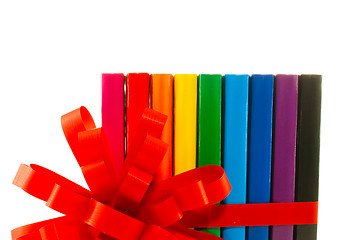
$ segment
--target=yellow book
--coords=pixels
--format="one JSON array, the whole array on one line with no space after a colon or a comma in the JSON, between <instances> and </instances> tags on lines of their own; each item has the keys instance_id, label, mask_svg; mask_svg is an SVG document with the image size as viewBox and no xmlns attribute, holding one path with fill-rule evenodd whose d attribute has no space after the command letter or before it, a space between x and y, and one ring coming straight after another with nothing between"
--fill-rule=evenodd
<instances>
[{"instance_id":1,"label":"yellow book","mask_svg":"<svg viewBox=\"0 0 346 240\"><path fill-rule=\"evenodd\" d=\"M174 78L174 105L175 103L174 112L174 175L190 170L196 167L196 140L197 98L197 74L176 74Z\"/></svg>"}]
</instances>

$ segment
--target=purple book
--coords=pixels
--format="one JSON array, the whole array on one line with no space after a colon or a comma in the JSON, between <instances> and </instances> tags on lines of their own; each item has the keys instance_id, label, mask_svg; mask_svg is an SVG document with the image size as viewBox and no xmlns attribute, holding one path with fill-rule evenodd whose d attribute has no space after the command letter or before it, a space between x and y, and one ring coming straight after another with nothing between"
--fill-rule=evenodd
<instances>
[{"instance_id":1,"label":"purple book","mask_svg":"<svg viewBox=\"0 0 346 240\"><path fill-rule=\"evenodd\" d=\"M275 100L275 123L273 154L272 190L272 202L276 203L287 202L294 202L295 198L295 165L296 151L297 113L298 91L298 75L276 75ZM273 226L271 233L272 240L293 240L293 226Z\"/></svg>"}]
</instances>

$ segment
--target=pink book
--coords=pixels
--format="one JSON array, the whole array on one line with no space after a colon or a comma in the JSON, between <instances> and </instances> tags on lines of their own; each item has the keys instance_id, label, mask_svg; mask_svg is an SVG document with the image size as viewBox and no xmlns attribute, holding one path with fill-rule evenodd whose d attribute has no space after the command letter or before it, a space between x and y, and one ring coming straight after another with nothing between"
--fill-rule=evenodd
<instances>
[{"instance_id":1,"label":"pink book","mask_svg":"<svg viewBox=\"0 0 346 240\"><path fill-rule=\"evenodd\" d=\"M124 122L124 74L103 74L102 77L102 126L111 152L112 158L115 163L116 169L118 176L124 161L125 149L125 140L124 133L125 135Z\"/></svg>"}]
</instances>

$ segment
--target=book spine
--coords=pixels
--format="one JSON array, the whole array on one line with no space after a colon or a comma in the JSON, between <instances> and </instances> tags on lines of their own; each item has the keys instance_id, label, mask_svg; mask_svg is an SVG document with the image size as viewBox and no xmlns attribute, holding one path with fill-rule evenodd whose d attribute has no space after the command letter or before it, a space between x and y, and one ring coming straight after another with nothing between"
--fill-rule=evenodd
<instances>
[{"instance_id":1,"label":"book spine","mask_svg":"<svg viewBox=\"0 0 346 240\"><path fill-rule=\"evenodd\" d=\"M198 79L198 148L197 155L198 161L197 163L198 167L209 165L217 165L221 166L221 113L222 91L222 75L213 75L201 74ZM200 230L213 234L220 237L220 228L205 228Z\"/></svg>"},{"instance_id":2,"label":"book spine","mask_svg":"<svg viewBox=\"0 0 346 240\"><path fill-rule=\"evenodd\" d=\"M296 170L295 201L300 202L305 202L318 201L319 169L320 128L321 114L321 85L322 77L319 75L302 75L299 77L298 100L298 118L297 137ZM317 225L296 225L294 232L294 240L316 240L317 236Z\"/></svg>"},{"instance_id":3,"label":"book spine","mask_svg":"<svg viewBox=\"0 0 346 240\"><path fill-rule=\"evenodd\" d=\"M197 113L197 74L176 74L174 77L174 175L190 170L196 167L196 131L197 127L196 123Z\"/></svg>"},{"instance_id":4,"label":"book spine","mask_svg":"<svg viewBox=\"0 0 346 240\"><path fill-rule=\"evenodd\" d=\"M102 105L101 109L102 121L102 127L109 145L110 150L112 158L115 164L116 172L119 176L124 160L125 152L125 133L124 110L124 74L102 74Z\"/></svg>"},{"instance_id":5,"label":"book spine","mask_svg":"<svg viewBox=\"0 0 346 240\"><path fill-rule=\"evenodd\" d=\"M250 90L249 119L249 131L248 174L247 197L247 203L270 203L271 174L272 140L273 102L274 75L253 75L251 79ZM247 227L247 240L269 240L269 226L259 226L257 227Z\"/></svg>"},{"instance_id":6,"label":"book spine","mask_svg":"<svg viewBox=\"0 0 346 240\"><path fill-rule=\"evenodd\" d=\"M277 75L275 82L275 111L274 132L272 172L272 203L294 202L295 180L295 169L296 147L297 114L298 90L298 75ZM271 239L274 240L293 240L293 225L291 226L272 226Z\"/></svg>"},{"instance_id":7,"label":"book spine","mask_svg":"<svg viewBox=\"0 0 346 240\"><path fill-rule=\"evenodd\" d=\"M157 182L162 181L172 176L172 149L173 127L173 75L169 74L151 74L151 107L155 110L160 112L164 114L168 117L164 128L162 134L161 139L168 144L168 148L165 156L160 165L153 181L153 182Z\"/></svg>"},{"instance_id":8,"label":"book spine","mask_svg":"<svg viewBox=\"0 0 346 240\"><path fill-rule=\"evenodd\" d=\"M143 113L144 109L149 107L149 73L128 73L126 79L126 149L128 150L131 146L131 142L132 142L138 127L141 117Z\"/></svg>"},{"instance_id":9,"label":"book spine","mask_svg":"<svg viewBox=\"0 0 346 240\"><path fill-rule=\"evenodd\" d=\"M223 166L232 187L232 191L224 201L225 204L242 204L246 203L247 162L248 122L248 107L249 85L249 75L225 75L224 86L224 120L223 161ZM222 228L222 237L226 240L231 240L235 239L240 240L245 240L245 227L229 227L227 228Z\"/></svg>"}]
</instances>

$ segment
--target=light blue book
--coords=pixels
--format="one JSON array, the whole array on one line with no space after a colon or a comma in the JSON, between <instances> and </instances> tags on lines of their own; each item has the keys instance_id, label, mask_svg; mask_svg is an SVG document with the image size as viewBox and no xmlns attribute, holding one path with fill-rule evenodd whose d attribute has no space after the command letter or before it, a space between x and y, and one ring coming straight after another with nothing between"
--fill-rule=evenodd
<instances>
[{"instance_id":1,"label":"light blue book","mask_svg":"<svg viewBox=\"0 0 346 240\"><path fill-rule=\"evenodd\" d=\"M249 84L249 75L225 75L224 84L224 130L223 153L223 166L232 187L232 190L230 194L224 201L225 204L242 204L246 203L247 162L248 120L248 106ZM222 228L222 237L226 240L245 240L245 227L229 227L225 228Z\"/></svg>"}]
</instances>

